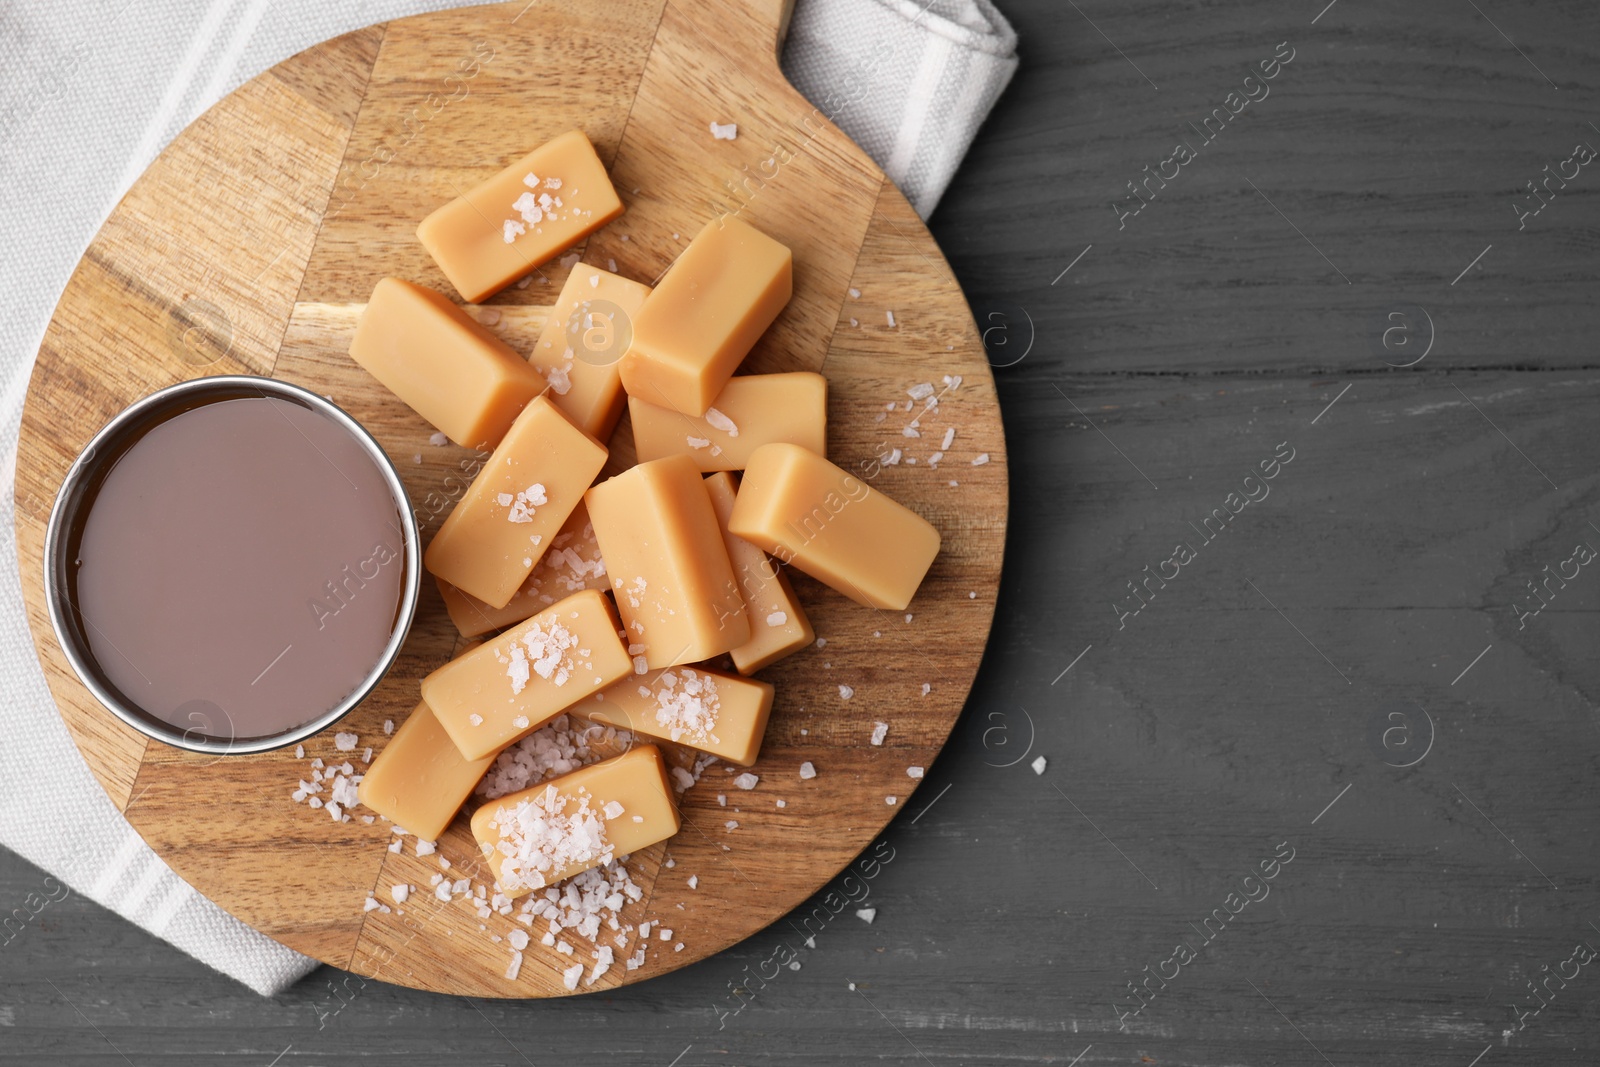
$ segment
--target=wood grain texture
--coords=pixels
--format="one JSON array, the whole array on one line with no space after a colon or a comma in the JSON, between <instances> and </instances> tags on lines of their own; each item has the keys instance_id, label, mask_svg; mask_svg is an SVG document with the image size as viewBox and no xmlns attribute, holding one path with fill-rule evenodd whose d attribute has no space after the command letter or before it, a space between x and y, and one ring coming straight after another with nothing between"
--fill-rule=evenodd
<instances>
[{"instance_id":1,"label":"wood grain texture","mask_svg":"<svg viewBox=\"0 0 1600 1067\"><path fill-rule=\"evenodd\" d=\"M431 536L476 468L470 451L428 443L433 430L349 359L348 344L368 291L386 274L449 289L413 235L418 220L522 151L574 125L586 130L612 168L629 213L590 241L583 257L640 279L656 279L706 221L735 210L796 251L795 297L746 364L747 370L824 369L830 379L830 451L839 462L920 510L942 529L946 546L908 615L871 612L804 578L798 583L818 633L832 643L767 669L779 693L752 794L734 789L720 766L683 798L681 834L628 860L645 896L622 915L672 928L673 942L651 941L643 969L614 968L591 988L608 989L680 968L746 938L800 903L868 846L919 784L906 770L931 764L956 720L974 676L993 612L1006 525L1006 463L993 383L962 292L923 224L867 157L785 84L775 59L786 9L779 1L699 4L621 1L478 7L387 23L322 45L255 78L180 136L111 216L65 296L32 380L19 460L19 495L48 501L81 441L128 401L177 379L222 371L267 374L324 392L370 428L396 463ZM432 897L430 879L448 858L451 877L492 884L462 819L440 840L438 858L391 852L388 824L339 823L288 798L307 770L289 751L217 759L150 744L112 721L60 666L39 583L44 509L18 509L21 562L40 652L79 746L131 822L173 869L236 916L300 951L358 974L434 991L489 997L564 996L561 972L572 960L534 942L516 980L504 978L512 920ZM385 720L401 721L417 702L417 680L452 657L459 641L428 578L416 622L392 672L339 727L361 737L355 756L334 751L332 731L306 742L306 756L337 764L383 745ZM530 348L567 270L552 262L473 313L516 348ZM958 432L945 468L876 465L918 415L906 390L927 380L941 391L925 435ZM369 892L386 902L397 883L418 887L405 907L364 913ZM737 121L738 141L712 141L709 121ZM632 458L627 428L618 433L610 470ZM887 745L868 745L875 720L892 724ZM819 777L798 779L808 759Z\"/></svg>"}]
</instances>

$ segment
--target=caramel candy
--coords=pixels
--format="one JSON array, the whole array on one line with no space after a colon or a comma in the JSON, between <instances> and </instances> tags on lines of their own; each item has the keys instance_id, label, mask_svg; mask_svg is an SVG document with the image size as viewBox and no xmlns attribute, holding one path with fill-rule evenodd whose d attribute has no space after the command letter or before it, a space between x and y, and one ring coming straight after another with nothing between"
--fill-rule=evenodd
<instances>
[{"instance_id":1,"label":"caramel candy","mask_svg":"<svg viewBox=\"0 0 1600 1067\"><path fill-rule=\"evenodd\" d=\"M426 702L420 703L385 745L357 785L361 804L425 840L438 840L494 760L495 752L474 760L464 759Z\"/></svg>"},{"instance_id":2,"label":"caramel candy","mask_svg":"<svg viewBox=\"0 0 1600 1067\"><path fill-rule=\"evenodd\" d=\"M472 816L471 829L502 893L513 899L672 837L679 829L679 818L664 759L654 745L639 745L618 757L591 765L536 786L486 803Z\"/></svg>"},{"instance_id":3,"label":"caramel candy","mask_svg":"<svg viewBox=\"0 0 1600 1067\"><path fill-rule=\"evenodd\" d=\"M629 406L637 457L640 462L676 454L689 455L704 472L744 469L751 453L763 444L781 441L799 445L819 454L826 454L826 379L811 371L731 377L703 416L693 417L648 403L637 397L630 398Z\"/></svg>"},{"instance_id":4,"label":"caramel candy","mask_svg":"<svg viewBox=\"0 0 1600 1067\"><path fill-rule=\"evenodd\" d=\"M470 447L491 448L499 442L525 404L545 389L545 381L533 367L442 293L395 278L380 279L359 319L349 350L352 358L405 403L454 442Z\"/></svg>"},{"instance_id":5,"label":"caramel candy","mask_svg":"<svg viewBox=\"0 0 1600 1067\"><path fill-rule=\"evenodd\" d=\"M464 300L478 303L622 214L624 209L590 141L582 131L574 130L558 136L430 214L418 227L417 236Z\"/></svg>"},{"instance_id":6,"label":"caramel candy","mask_svg":"<svg viewBox=\"0 0 1600 1067\"><path fill-rule=\"evenodd\" d=\"M768 683L699 667L677 666L619 682L570 709L571 713L644 736L675 742L712 754L737 765L748 766L756 762L773 701L774 687Z\"/></svg>"},{"instance_id":7,"label":"caramel candy","mask_svg":"<svg viewBox=\"0 0 1600 1067\"><path fill-rule=\"evenodd\" d=\"M770 444L755 450L746 469L729 524L730 532L751 542L861 604L880 609L902 610L909 604L940 547L940 533L926 520L814 453L792 444Z\"/></svg>"},{"instance_id":8,"label":"caramel candy","mask_svg":"<svg viewBox=\"0 0 1600 1067\"><path fill-rule=\"evenodd\" d=\"M424 557L425 568L455 587L497 608L505 606L528 577L604 465L608 449L578 428L544 395L529 402L429 544Z\"/></svg>"},{"instance_id":9,"label":"caramel candy","mask_svg":"<svg viewBox=\"0 0 1600 1067\"><path fill-rule=\"evenodd\" d=\"M705 482L717 515L751 631L750 641L731 650L730 654L738 670L747 675L809 645L814 639L814 631L786 576L759 547L729 532L728 527L736 499L736 488L731 474L723 472L706 477Z\"/></svg>"},{"instance_id":10,"label":"caramel candy","mask_svg":"<svg viewBox=\"0 0 1600 1067\"><path fill-rule=\"evenodd\" d=\"M698 468L687 457L675 456L640 464L588 490L585 499L619 610L626 625L629 648L650 669L706 660L745 643L751 635L718 523Z\"/></svg>"},{"instance_id":11,"label":"caramel candy","mask_svg":"<svg viewBox=\"0 0 1600 1067\"><path fill-rule=\"evenodd\" d=\"M622 412L624 399L619 370L620 359L631 338L633 318L651 292L650 286L581 263L573 268L529 356L530 362L542 372L550 384L549 396L584 430L601 441L609 439Z\"/></svg>"},{"instance_id":12,"label":"caramel candy","mask_svg":"<svg viewBox=\"0 0 1600 1067\"><path fill-rule=\"evenodd\" d=\"M462 755L471 761L491 755L532 731L574 703L632 673L634 665L617 635L619 624L603 593L587 590L575 594L435 670L421 681L421 693Z\"/></svg>"},{"instance_id":13,"label":"caramel candy","mask_svg":"<svg viewBox=\"0 0 1600 1067\"><path fill-rule=\"evenodd\" d=\"M450 617L464 637L475 637L522 621L566 596L583 589L607 590L609 583L585 506L580 502L523 583L503 607L494 607L440 580L440 592Z\"/></svg>"},{"instance_id":14,"label":"caramel candy","mask_svg":"<svg viewBox=\"0 0 1600 1067\"><path fill-rule=\"evenodd\" d=\"M792 293L792 257L789 249L741 220L726 215L708 224L679 256L634 319L632 342L621 363L621 379L629 395L692 416L703 415L746 355L789 300Z\"/></svg>"}]
</instances>

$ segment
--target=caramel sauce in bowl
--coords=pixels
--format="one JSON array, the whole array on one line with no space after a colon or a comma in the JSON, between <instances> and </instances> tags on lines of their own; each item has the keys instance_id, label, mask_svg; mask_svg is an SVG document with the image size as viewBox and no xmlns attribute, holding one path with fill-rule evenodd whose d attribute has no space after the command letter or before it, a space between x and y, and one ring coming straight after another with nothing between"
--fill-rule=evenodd
<instances>
[{"instance_id":1,"label":"caramel sauce in bowl","mask_svg":"<svg viewBox=\"0 0 1600 1067\"><path fill-rule=\"evenodd\" d=\"M102 427L68 471L51 513L45 549L47 602L56 636L81 681L110 712L144 734L176 747L214 754L257 752L296 743L335 724L368 694L394 663L411 625L421 588L420 534L404 484L383 449L355 419L324 397L288 383L251 376L218 376L182 382L137 401Z\"/></svg>"}]
</instances>

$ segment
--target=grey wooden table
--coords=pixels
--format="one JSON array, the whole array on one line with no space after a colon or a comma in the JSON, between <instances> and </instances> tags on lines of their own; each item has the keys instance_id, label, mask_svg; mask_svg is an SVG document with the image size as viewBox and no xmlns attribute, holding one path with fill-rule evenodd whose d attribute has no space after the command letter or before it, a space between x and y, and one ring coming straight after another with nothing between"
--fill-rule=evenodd
<instances>
[{"instance_id":1,"label":"grey wooden table","mask_svg":"<svg viewBox=\"0 0 1600 1067\"><path fill-rule=\"evenodd\" d=\"M613 994L546 1003L498 1003L420 994L324 969L276 1000L260 999L72 895L0 946L0 1061L33 1064L729 1064L895 1063L1564 1065L1600 1062L1600 861L1596 831L1597 722L1600 507L1592 416L1600 406L1595 300L1600 244L1599 9L1578 1L1456 0L1375 7L1355 0L1165 4L1144 0L1008 0L1023 43L1023 68L933 222L987 333L1001 388L1014 473L1012 529L999 620L966 716L919 797L884 837L894 858L872 883L875 923L840 916L772 983L746 978L791 932L781 925L695 968ZM46 887L41 871L0 852L0 905Z\"/></svg>"}]
</instances>

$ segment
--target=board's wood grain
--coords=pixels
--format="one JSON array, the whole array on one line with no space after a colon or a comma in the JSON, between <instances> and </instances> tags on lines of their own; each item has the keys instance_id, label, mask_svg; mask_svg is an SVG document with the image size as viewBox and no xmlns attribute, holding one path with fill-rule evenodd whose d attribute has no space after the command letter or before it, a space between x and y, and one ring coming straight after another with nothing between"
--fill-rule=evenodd
<instances>
[{"instance_id":1,"label":"board's wood grain","mask_svg":"<svg viewBox=\"0 0 1600 1067\"><path fill-rule=\"evenodd\" d=\"M19 455L18 500L48 501L85 438L131 400L184 377L223 372L261 373L312 386L360 418L394 459L430 536L477 469L471 451L428 444L432 429L348 359L349 338L373 283L390 274L449 289L413 235L419 219L529 147L575 125L586 130L612 168L629 213L580 249L585 260L653 281L707 221L734 210L795 249L796 296L746 364L751 371L820 367L830 378L830 451L839 462L925 513L945 534L945 548L908 616L869 611L802 577L796 582L820 635L832 642L766 670L779 693L754 792L737 791L719 765L683 799L684 830L670 842L630 857L629 874L646 892L622 917L665 922L673 943L650 942L643 969L614 968L590 988L606 989L685 966L758 931L807 898L869 844L919 784L906 770L933 763L971 687L992 617L1007 515L1004 445L992 380L961 291L925 227L870 160L785 83L775 60L788 9L783 2L620 0L600 6L572 2L480 7L386 23L313 48L252 80L179 136L112 214L63 297L31 383ZM64 668L42 605L40 552L47 507L18 508L19 556L37 644L64 715L89 762L133 824L174 869L233 914L298 950L358 973L431 990L495 997L560 996L567 958L534 942L515 981L504 978L512 920L432 897L430 879L448 858L451 877L488 881L461 819L428 858L392 851L388 823L340 822L288 798L307 769L290 751L215 759L151 744L114 722ZM306 743L306 758L355 763L417 704L417 680L450 658L459 644L430 578L401 659L378 689L339 726L361 737L356 753L336 753L330 732ZM516 348L530 347L567 270L552 262L472 313ZM957 433L941 467L876 464L920 414L924 462L948 428ZM369 892L387 903L397 883L417 887L406 905L364 913ZM936 409L910 411L908 390L923 381L939 390ZM632 461L631 433L625 421L612 443L611 471ZM713 141L710 121L738 123L737 141ZM875 720L892 724L885 746L867 744ZM819 776L797 778L808 759Z\"/></svg>"}]
</instances>

